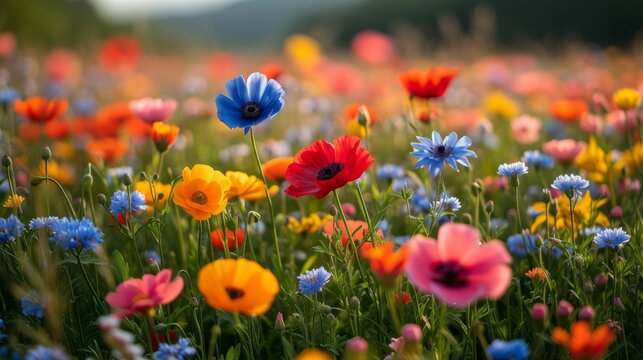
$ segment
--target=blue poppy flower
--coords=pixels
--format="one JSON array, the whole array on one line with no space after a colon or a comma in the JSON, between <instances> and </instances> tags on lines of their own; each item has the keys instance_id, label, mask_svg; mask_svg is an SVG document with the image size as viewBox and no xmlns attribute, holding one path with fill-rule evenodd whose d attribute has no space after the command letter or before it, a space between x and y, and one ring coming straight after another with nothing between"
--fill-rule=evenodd
<instances>
[{"instance_id":1,"label":"blue poppy flower","mask_svg":"<svg viewBox=\"0 0 643 360\"><path fill-rule=\"evenodd\" d=\"M237 128L243 128L245 135L254 126L262 122L275 116L284 107L284 102L283 97L285 93L279 83L272 79L268 80L266 76L258 72L250 74L246 82L242 76L238 76L226 84L228 95L220 94L216 97L217 113L218 118L227 126L232 129Z\"/></svg>"},{"instance_id":2,"label":"blue poppy flower","mask_svg":"<svg viewBox=\"0 0 643 360\"><path fill-rule=\"evenodd\" d=\"M322 267L315 269L310 270L305 272L304 274L300 274L297 278L299 282L298 283L299 291L306 295L314 295L314 294L322 291L324 285L330 281L331 275L323 266Z\"/></svg>"},{"instance_id":3,"label":"blue poppy flower","mask_svg":"<svg viewBox=\"0 0 643 360\"><path fill-rule=\"evenodd\" d=\"M433 177L437 176L443 168L445 162L451 166L454 170L458 171L458 163L466 167L470 167L470 163L467 158L468 156L476 158L477 156L474 151L467 149L471 144L471 138L464 136L458 140L457 133L453 132L443 139L438 132L433 131L431 139L418 136L417 139L420 143L410 143L415 151L409 153L413 156L419 159L416 164L416 168L428 167L430 175Z\"/></svg>"}]
</instances>

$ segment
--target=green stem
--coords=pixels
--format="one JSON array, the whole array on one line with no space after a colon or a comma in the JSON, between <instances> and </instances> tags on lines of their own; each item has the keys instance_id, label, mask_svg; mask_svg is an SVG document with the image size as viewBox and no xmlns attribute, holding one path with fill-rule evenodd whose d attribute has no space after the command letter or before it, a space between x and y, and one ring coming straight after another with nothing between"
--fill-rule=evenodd
<instances>
[{"instance_id":1,"label":"green stem","mask_svg":"<svg viewBox=\"0 0 643 360\"><path fill-rule=\"evenodd\" d=\"M266 179L263 170L261 161L258 152L255 139L254 132L254 128L250 128L250 134L254 157L262 180L264 184L265 188L265 192L269 207L272 225L272 229L276 255L278 262L279 270L283 270L283 267L279 245L279 240L277 235L276 220L274 209L271 197L268 188Z\"/></svg>"}]
</instances>

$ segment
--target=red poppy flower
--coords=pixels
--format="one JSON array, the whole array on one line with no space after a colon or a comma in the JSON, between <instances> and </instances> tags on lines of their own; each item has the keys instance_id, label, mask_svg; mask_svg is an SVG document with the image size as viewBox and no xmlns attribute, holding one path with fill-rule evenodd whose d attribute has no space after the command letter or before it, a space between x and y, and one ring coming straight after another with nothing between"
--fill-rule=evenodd
<instances>
[{"instance_id":1,"label":"red poppy flower","mask_svg":"<svg viewBox=\"0 0 643 360\"><path fill-rule=\"evenodd\" d=\"M360 139L355 136L344 136L334 140L332 144L324 140L319 140L299 151L296 155L293 163L288 166L285 176L290 185L285 191L289 195L297 198L306 195L311 195L319 199L323 198L330 192L342 187L349 182L356 180L376 161L367 150L360 146Z\"/></svg>"},{"instance_id":2,"label":"red poppy flower","mask_svg":"<svg viewBox=\"0 0 643 360\"><path fill-rule=\"evenodd\" d=\"M454 68L438 67L436 68L430 68L423 72L419 70L411 70L399 76L399 81L410 97L429 98L437 98L442 97L453 78L458 74L458 69Z\"/></svg>"},{"instance_id":3,"label":"red poppy flower","mask_svg":"<svg viewBox=\"0 0 643 360\"><path fill-rule=\"evenodd\" d=\"M44 123L49 121L61 115L67 111L68 103L65 99L50 99L42 97L30 97L25 100L16 100L14 104L15 110L29 121Z\"/></svg>"},{"instance_id":4,"label":"red poppy flower","mask_svg":"<svg viewBox=\"0 0 643 360\"><path fill-rule=\"evenodd\" d=\"M240 246L244 243L245 238L245 234L243 230L238 228L234 231L230 229L226 229L226 234L228 249L232 251L236 249L237 245ZM213 245L217 250L222 251L224 250L224 245L223 240L224 238L222 229L216 229L211 232L211 241Z\"/></svg>"}]
</instances>

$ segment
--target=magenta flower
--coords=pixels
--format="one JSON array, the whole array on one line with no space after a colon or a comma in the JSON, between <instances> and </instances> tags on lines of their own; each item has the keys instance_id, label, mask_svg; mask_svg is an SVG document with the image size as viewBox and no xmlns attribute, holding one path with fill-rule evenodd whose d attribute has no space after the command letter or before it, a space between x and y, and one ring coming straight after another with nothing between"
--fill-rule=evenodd
<instances>
[{"instance_id":1,"label":"magenta flower","mask_svg":"<svg viewBox=\"0 0 643 360\"><path fill-rule=\"evenodd\" d=\"M130 109L135 116L145 122L150 124L167 120L174 112L177 106L177 102L171 98L167 100L150 98L144 98L129 102Z\"/></svg>"},{"instance_id":2,"label":"magenta flower","mask_svg":"<svg viewBox=\"0 0 643 360\"><path fill-rule=\"evenodd\" d=\"M135 313L140 313L152 316L156 306L168 304L175 300L180 294L184 285L183 279L179 276L170 282L172 271L169 269L165 269L154 275L150 274L146 274L141 278L129 279L118 285L115 292L108 293L105 299L107 303L115 309L114 313L121 317L125 317Z\"/></svg>"},{"instance_id":3,"label":"magenta flower","mask_svg":"<svg viewBox=\"0 0 643 360\"><path fill-rule=\"evenodd\" d=\"M444 302L462 308L482 298L497 299L503 295L510 284L512 275L510 264L512 259L502 242L498 240L493 240L480 245L480 232L474 227L464 224L447 223L439 229L437 240L420 235L414 236L410 242L411 248L408 255L406 271L409 278L416 286L425 293L434 295Z\"/></svg>"},{"instance_id":4,"label":"magenta flower","mask_svg":"<svg viewBox=\"0 0 643 360\"><path fill-rule=\"evenodd\" d=\"M552 157L557 161L563 163L569 163L573 161L579 153L585 150L586 144L582 142L578 142L572 139L564 139L562 140L551 140L543 144L543 151Z\"/></svg>"}]
</instances>

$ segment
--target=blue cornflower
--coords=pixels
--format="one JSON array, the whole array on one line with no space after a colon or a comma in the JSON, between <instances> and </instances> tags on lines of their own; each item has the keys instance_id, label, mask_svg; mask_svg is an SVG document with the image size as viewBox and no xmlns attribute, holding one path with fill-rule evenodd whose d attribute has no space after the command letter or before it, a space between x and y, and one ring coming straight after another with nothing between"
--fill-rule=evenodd
<instances>
[{"instance_id":1,"label":"blue cornflower","mask_svg":"<svg viewBox=\"0 0 643 360\"><path fill-rule=\"evenodd\" d=\"M520 176L524 175L528 173L528 167L522 162L515 162L509 164L505 163L501 164L498 168L497 174L503 176L511 177L516 176Z\"/></svg>"},{"instance_id":2,"label":"blue cornflower","mask_svg":"<svg viewBox=\"0 0 643 360\"><path fill-rule=\"evenodd\" d=\"M25 227L19 219L15 215L11 214L8 218L0 218L0 244L4 244L10 241L14 241L21 236L25 229Z\"/></svg>"},{"instance_id":3,"label":"blue cornflower","mask_svg":"<svg viewBox=\"0 0 643 360\"><path fill-rule=\"evenodd\" d=\"M139 211L144 211L146 207L146 201L145 196L141 193L137 191L132 191L129 197L126 191L119 190L114 193L111 198L110 211L112 215L116 216L125 213L136 213Z\"/></svg>"},{"instance_id":4,"label":"blue cornflower","mask_svg":"<svg viewBox=\"0 0 643 360\"><path fill-rule=\"evenodd\" d=\"M20 97L20 96L19 92L15 89L10 87L7 87L0 89L0 105L4 106L8 106L12 105L14 101Z\"/></svg>"},{"instance_id":5,"label":"blue cornflower","mask_svg":"<svg viewBox=\"0 0 643 360\"><path fill-rule=\"evenodd\" d=\"M595 248L612 248L619 247L626 243L630 241L630 235L621 228L614 229L606 229L601 231L594 237L593 241Z\"/></svg>"},{"instance_id":6,"label":"blue cornflower","mask_svg":"<svg viewBox=\"0 0 643 360\"><path fill-rule=\"evenodd\" d=\"M560 175L553 181L552 187L561 191L565 193L568 197L572 197L581 196L584 191L589 187L589 181L584 179L580 176L571 174L572 175Z\"/></svg>"},{"instance_id":7,"label":"blue cornflower","mask_svg":"<svg viewBox=\"0 0 643 360\"><path fill-rule=\"evenodd\" d=\"M306 295L313 295L318 292L322 292L323 286L331 279L331 274L322 267L315 269L310 270L305 272L304 274L300 274L297 278L299 280L298 285L300 292Z\"/></svg>"},{"instance_id":8,"label":"blue cornflower","mask_svg":"<svg viewBox=\"0 0 643 360\"><path fill-rule=\"evenodd\" d=\"M413 207L419 209L420 211L427 212L431 209L432 201L427 194L425 187L419 187L413 194L410 199L410 202Z\"/></svg>"},{"instance_id":9,"label":"blue cornflower","mask_svg":"<svg viewBox=\"0 0 643 360\"><path fill-rule=\"evenodd\" d=\"M442 212L456 212L461 208L461 204L459 199L455 197L452 197L445 193L443 193L441 197L438 201L436 207Z\"/></svg>"},{"instance_id":10,"label":"blue cornflower","mask_svg":"<svg viewBox=\"0 0 643 360\"><path fill-rule=\"evenodd\" d=\"M228 95L220 94L216 97L217 113L218 118L229 128L243 128L246 135L253 126L273 117L280 112L284 105L283 97L285 93L279 83L272 79L268 80L264 74L256 72L250 75L246 81L243 76L239 76L229 81L226 85Z\"/></svg>"},{"instance_id":11,"label":"blue cornflower","mask_svg":"<svg viewBox=\"0 0 643 360\"><path fill-rule=\"evenodd\" d=\"M25 356L24 360L68 360L69 358L63 351L58 348L54 347L47 347L40 345L28 351Z\"/></svg>"},{"instance_id":12,"label":"blue cornflower","mask_svg":"<svg viewBox=\"0 0 643 360\"><path fill-rule=\"evenodd\" d=\"M161 264L161 258L159 254L156 251L152 250L146 250L144 253L145 259L151 264L155 263L157 264Z\"/></svg>"},{"instance_id":13,"label":"blue cornflower","mask_svg":"<svg viewBox=\"0 0 643 360\"><path fill-rule=\"evenodd\" d=\"M408 177L404 177L400 178L397 178L393 180L392 185L392 191L396 193L400 193L406 186L406 189L414 189L418 186L417 185L414 180Z\"/></svg>"},{"instance_id":14,"label":"blue cornflower","mask_svg":"<svg viewBox=\"0 0 643 360\"><path fill-rule=\"evenodd\" d=\"M21 300L22 312L24 316L35 316L39 318L43 318L44 316L45 307L42 303L42 298L41 293L35 290L31 290L22 297Z\"/></svg>"},{"instance_id":15,"label":"blue cornflower","mask_svg":"<svg viewBox=\"0 0 643 360\"><path fill-rule=\"evenodd\" d=\"M181 337L176 344L170 345L172 344L162 343L159 346L158 351L154 352L154 358L160 360L182 360L190 357L196 354L196 349L190 345L188 338Z\"/></svg>"},{"instance_id":16,"label":"blue cornflower","mask_svg":"<svg viewBox=\"0 0 643 360\"><path fill-rule=\"evenodd\" d=\"M526 165L533 165L536 169L543 168L548 168L550 169L554 167L554 159L548 155L540 153L537 149L533 151L524 151L522 159Z\"/></svg>"},{"instance_id":17,"label":"blue cornflower","mask_svg":"<svg viewBox=\"0 0 643 360\"><path fill-rule=\"evenodd\" d=\"M386 233L388 230L390 225L387 219L383 219L375 226L384 233Z\"/></svg>"},{"instance_id":18,"label":"blue cornflower","mask_svg":"<svg viewBox=\"0 0 643 360\"><path fill-rule=\"evenodd\" d=\"M504 227L509 225L508 221L505 220L501 218L492 218L490 221L491 230L494 232L497 232Z\"/></svg>"},{"instance_id":19,"label":"blue cornflower","mask_svg":"<svg viewBox=\"0 0 643 360\"><path fill-rule=\"evenodd\" d=\"M528 254L535 253L538 249L536 242L536 235L524 235L524 242L523 239L523 235L519 234L514 234L509 236L507 240L507 246L510 252L514 255L520 257L524 257Z\"/></svg>"},{"instance_id":20,"label":"blue cornflower","mask_svg":"<svg viewBox=\"0 0 643 360\"><path fill-rule=\"evenodd\" d=\"M43 217L33 218L29 223L29 227L34 230L39 230L41 229L50 227L52 222L60 220L58 217L52 216L48 216L50 217Z\"/></svg>"},{"instance_id":21,"label":"blue cornflower","mask_svg":"<svg viewBox=\"0 0 643 360\"><path fill-rule=\"evenodd\" d=\"M458 163L466 167L471 167L467 155L476 158L477 154L467 148L471 145L470 137L464 136L458 140L457 133L453 132L443 139L438 132L433 131L431 139L418 136L419 143L410 143L415 151L409 153L413 156L419 159L416 164L416 168L428 167L430 175L433 177L437 176L443 168L445 162L449 164L454 170L458 171Z\"/></svg>"},{"instance_id":22,"label":"blue cornflower","mask_svg":"<svg viewBox=\"0 0 643 360\"><path fill-rule=\"evenodd\" d=\"M81 220L63 218L52 220L48 227L51 233L49 241L56 244L63 250L67 250L79 248L84 249L94 249L103 242L103 234L89 219L85 218Z\"/></svg>"},{"instance_id":23,"label":"blue cornflower","mask_svg":"<svg viewBox=\"0 0 643 360\"><path fill-rule=\"evenodd\" d=\"M496 339L487 348L487 355L494 360L520 360L527 359L530 354L529 346L527 344L523 339L518 339L507 341Z\"/></svg>"},{"instance_id":24,"label":"blue cornflower","mask_svg":"<svg viewBox=\"0 0 643 360\"><path fill-rule=\"evenodd\" d=\"M107 172L106 176L107 184L109 185L113 184L114 180L116 179L120 179L126 174L130 176L131 178L133 175L133 168L130 166L120 166L122 167L117 167L108 169Z\"/></svg>"},{"instance_id":25,"label":"blue cornflower","mask_svg":"<svg viewBox=\"0 0 643 360\"><path fill-rule=\"evenodd\" d=\"M377 169L376 174L377 178L381 180L392 180L401 178L404 176L404 172L403 168L397 165L393 164L384 164Z\"/></svg>"}]
</instances>

